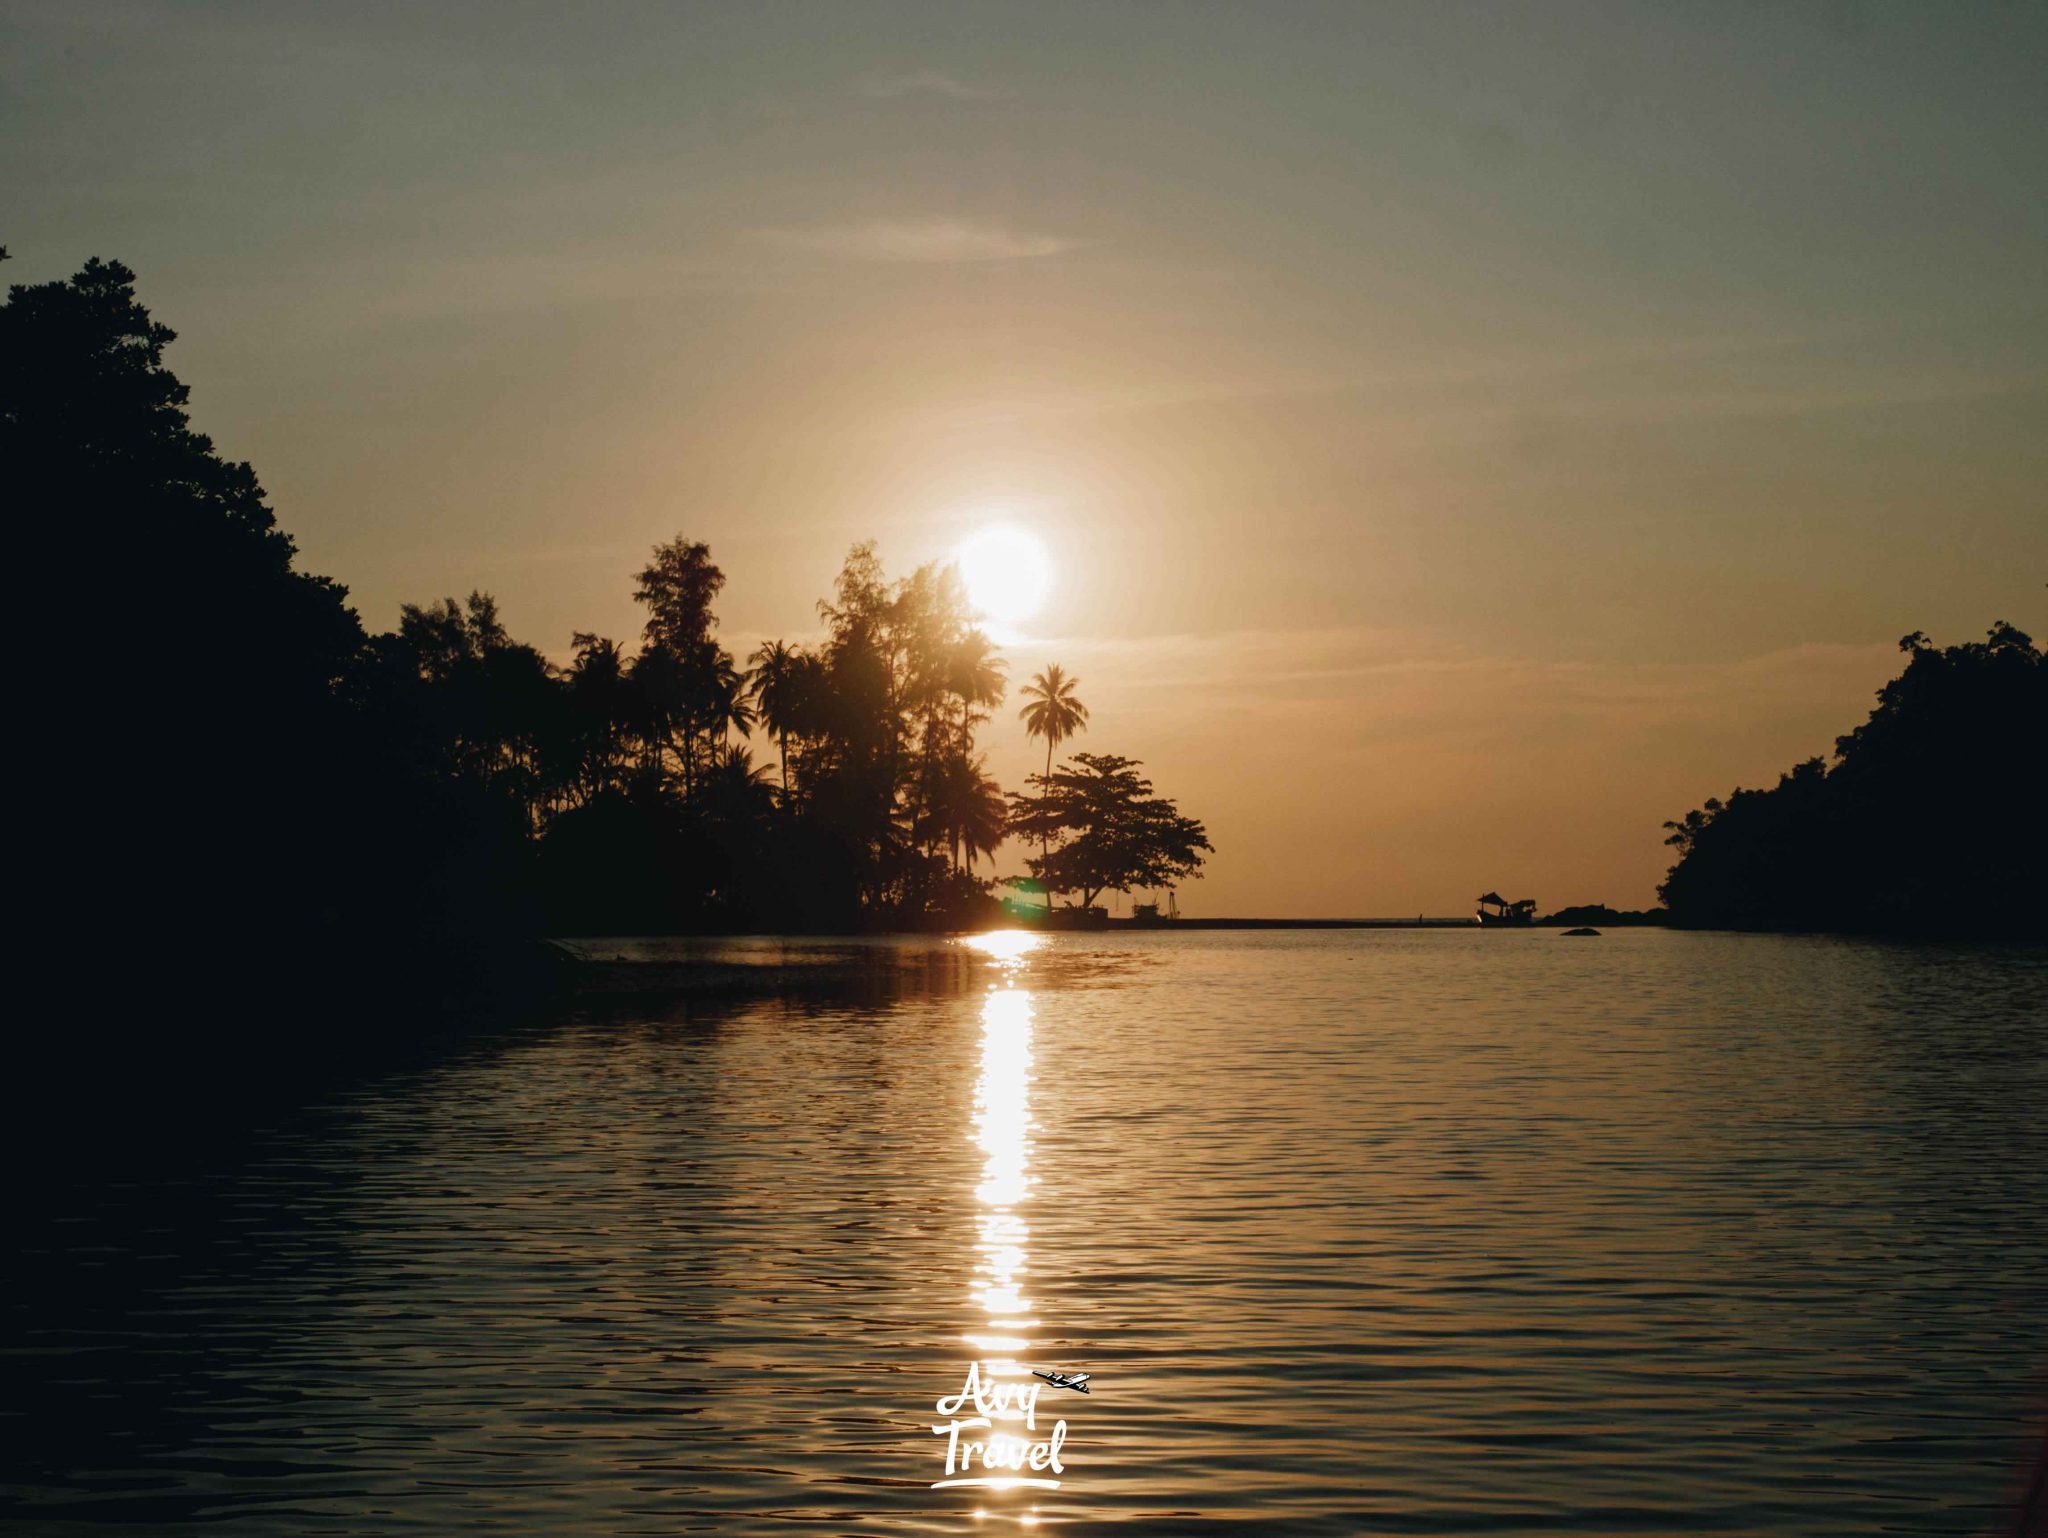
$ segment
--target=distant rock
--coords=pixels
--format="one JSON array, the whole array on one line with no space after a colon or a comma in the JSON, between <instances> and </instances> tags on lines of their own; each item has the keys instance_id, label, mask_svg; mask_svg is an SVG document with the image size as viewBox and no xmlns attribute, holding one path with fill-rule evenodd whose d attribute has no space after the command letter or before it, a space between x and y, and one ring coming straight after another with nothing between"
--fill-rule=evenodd
<instances>
[{"instance_id":1,"label":"distant rock","mask_svg":"<svg viewBox=\"0 0 2048 1538\"><path fill-rule=\"evenodd\" d=\"M1580 926L1563 931L1562 937L1589 936L1597 938L1601 932L1596 928Z\"/></svg>"}]
</instances>

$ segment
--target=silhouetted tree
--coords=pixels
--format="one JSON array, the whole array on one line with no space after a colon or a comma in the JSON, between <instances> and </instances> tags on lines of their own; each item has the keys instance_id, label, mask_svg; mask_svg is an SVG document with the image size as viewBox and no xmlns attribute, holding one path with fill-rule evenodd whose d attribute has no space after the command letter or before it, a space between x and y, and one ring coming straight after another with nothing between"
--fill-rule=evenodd
<instances>
[{"instance_id":1,"label":"silhouetted tree","mask_svg":"<svg viewBox=\"0 0 2048 1538\"><path fill-rule=\"evenodd\" d=\"M432 739L428 750L442 758L442 773L496 789L517 804L529 825L537 829L559 802L563 787L556 782L563 769L559 744L567 726L568 705L550 664L537 649L514 641L504 628L491 595L473 591L461 606L451 597L429 606L403 605L397 643L418 677L414 724Z\"/></svg>"},{"instance_id":2,"label":"silhouetted tree","mask_svg":"<svg viewBox=\"0 0 2048 1538\"><path fill-rule=\"evenodd\" d=\"M804 659L801 652L778 639L763 643L750 657L747 687L759 721L775 736L785 803L789 792L789 740L799 725L799 673Z\"/></svg>"},{"instance_id":3,"label":"silhouetted tree","mask_svg":"<svg viewBox=\"0 0 2048 1538\"><path fill-rule=\"evenodd\" d=\"M128 268L94 258L69 280L12 287L0 312L0 446L32 634L63 651L64 668L27 668L24 689L40 729L79 748L43 786L24 854L40 910L79 923L118 922L136 975L161 961L167 988L226 939L249 952L248 973L346 918L363 900L360 768L349 738L348 682L365 637L340 585L300 571L250 466L225 459L188 422L189 390L162 361L175 334L138 301Z\"/></svg>"},{"instance_id":4,"label":"silhouetted tree","mask_svg":"<svg viewBox=\"0 0 2048 1538\"><path fill-rule=\"evenodd\" d=\"M1074 767L1030 778L1038 795L1013 795L1009 832L1051 847L1041 858L1028 862L1032 873L1050 892L1079 891L1081 907L1090 907L1102 892L1171 885L1197 873L1211 847L1201 822L1182 815L1172 801L1154 796L1152 783L1136 773L1139 763L1119 756L1077 753L1069 761Z\"/></svg>"},{"instance_id":5,"label":"silhouetted tree","mask_svg":"<svg viewBox=\"0 0 2048 1538\"><path fill-rule=\"evenodd\" d=\"M952 763L974 760L974 734L1002 693L1002 665L976 624L956 572L933 564L892 585L887 581L871 544L850 550L830 599L818 606L828 634L815 656L790 665L790 701L784 714L800 747L803 816L828 824L862 877L863 906L871 919L928 922L966 889L948 880L951 833L939 805Z\"/></svg>"},{"instance_id":6,"label":"silhouetted tree","mask_svg":"<svg viewBox=\"0 0 2048 1538\"><path fill-rule=\"evenodd\" d=\"M1007 803L1000 786L986 771L984 758L960 755L944 761L933 801L935 819L956 870L963 864L971 874L977 855L992 856L1006 835Z\"/></svg>"},{"instance_id":7,"label":"silhouetted tree","mask_svg":"<svg viewBox=\"0 0 2048 1538\"><path fill-rule=\"evenodd\" d=\"M1075 693L1078 680L1067 675L1059 664L1051 664L1021 689L1020 693L1030 701L1019 713L1030 737L1043 737L1047 743L1046 774L1051 775L1054 752L1059 744L1087 728L1088 710ZM1041 856L1050 852L1049 841L1041 839Z\"/></svg>"},{"instance_id":8,"label":"silhouetted tree","mask_svg":"<svg viewBox=\"0 0 2048 1538\"><path fill-rule=\"evenodd\" d=\"M717 621L709 605L723 588L726 576L711 560L708 545L679 537L655 548L650 564L639 573L635 599L648 607L645 635L649 644L665 647L680 655L708 641Z\"/></svg>"},{"instance_id":9,"label":"silhouetted tree","mask_svg":"<svg viewBox=\"0 0 2048 1538\"><path fill-rule=\"evenodd\" d=\"M622 785L636 713L623 652L617 642L584 631L573 634L574 658L566 674L567 712L563 745L567 760L556 776L571 803L579 805Z\"/></svg>"},{"instance_id":10,"label":"silhouetted tree","mask_svg":"<svg viewBox=\"0 0 2048 1538\"><path fill-rule=\"evenodd\" d=\"M1050 776L1054 752L1058 745L1086 728L1089 712L1074 693L1079 681L1066 674L1059 664L1051 664L1019 692L1030 701L1019 713L1030 737L1044 737L1047 744L1046 774Z\"/></svg>"}]
</instances>

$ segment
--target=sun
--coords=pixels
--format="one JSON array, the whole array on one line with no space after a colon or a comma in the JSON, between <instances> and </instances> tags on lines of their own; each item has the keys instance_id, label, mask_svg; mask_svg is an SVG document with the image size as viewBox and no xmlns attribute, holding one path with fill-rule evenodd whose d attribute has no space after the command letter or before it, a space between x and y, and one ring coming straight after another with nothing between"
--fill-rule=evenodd
<instances>
[{"instance_id":1,"label":"sun","mask_svg":"<svg viewBox=\"0 0 2048 1538\"><path fill-rule=\"evenodd\" d=\"M1053 578L1052 564L1043 544L1029 532L1012 526L995 526L978 531L959 546L956 559L970 603L984 619L1000 627L1014 626L1036 613L1046 598Z\"/></svg>"}]
</instances>

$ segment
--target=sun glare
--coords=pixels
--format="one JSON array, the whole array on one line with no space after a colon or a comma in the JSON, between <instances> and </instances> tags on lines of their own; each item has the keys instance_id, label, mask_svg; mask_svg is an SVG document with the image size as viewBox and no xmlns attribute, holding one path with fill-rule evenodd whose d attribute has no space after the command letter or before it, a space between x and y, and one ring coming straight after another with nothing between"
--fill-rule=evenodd
<instances>
[{"instance_id":1,"label":"sun glare","mask_svg":"<svg viewBox=\"0 0 2048 1538\"><path fill-rule=\"evenodd\" d=\"M1041 541L1026 531L1008 525L985 529L968 538L958 549L957 560L968 598L983 618L998 626L1012 626L1034 615L1046 597L1053 575L1050 559Z\"/></svg>"},{"instance_id":2,"label":"sun glare","mask_svg":"<svg viewBox=\"0 0 2048 1538\"><path fill-rule=\"evenodd\" d=\"M1025 930L1003 930L963 936L963 944L980 952L1008 968L1014 968L1027 955L1043 943L1041 935Z\"/></svg>"}]
</instances>

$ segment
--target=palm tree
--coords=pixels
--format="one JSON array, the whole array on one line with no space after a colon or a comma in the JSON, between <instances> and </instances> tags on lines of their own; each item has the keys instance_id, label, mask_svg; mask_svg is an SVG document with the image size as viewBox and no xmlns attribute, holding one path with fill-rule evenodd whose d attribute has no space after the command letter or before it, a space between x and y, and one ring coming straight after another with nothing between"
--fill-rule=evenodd
<instances>
[{"instance_id":1,"label":"palm tree","mask_svg":"<svg viewBox=\"0 0 2048 1538\"><path fill-rule=\"evenodd\" d=\"M753 727L754 714L746 702L744 682L730 655L717 645L705 643L693 649L689 657L693 666L692 717L705 738L707 764L715 761L730 732L737 731L743 736Z\"/></svg>"},{"instance_id":2,"label":"palm tree","mask_svg":"<svg viewBox=\"0 0 2048 1538\"><path fill-rule=\"evenodd\" d=\"M681 662L669 647L652 643L642 649L629 666L627 677L632 693L637 735L641 743L641 770L658 782L667 776L666 754L677 747L676 734L685 712L686 682ZM687 760L681 765L687 786Z\"/></svg>"},{"instance_id":3,"label":"palm tree","mask_svg":"<svg viewBox=\"0 0 2048 1538\"><path fill-rule=\"evenodd\" d=\"M985 758L968 758L964 753L948 760L941 768L934 796L933 831L946 842L951 865L958 871L964 849L966 869L971 873L977 853L992 856L1003 837L1007 812L1006 802L998 783L986 773Z\"/></svg>"},{"instance_id":4,"label":"palm tree","mask_svg":"<svg viewBox=\"0 0 2048 1538\"><path fill-rule=\"evenodd\" d=\"M959 819L959 833L969 873L973 872L977 852L992 859L1003 839L1007 818L1007 803L999 784L983 770L981 761L977 760L964 788L963 803L964 816Z\"/></svg>"},{"instance_id":5,"label":"palm tree","mask_svg":"<svg viewBox=\"0 0 2048 1538\"><path fill-rule=\"evenodd\" d=\"M565 675L569 710L568 745L570 776L577 780L580 799L587 800L614 786L624 766L627 737L633 727L633 703L625 656L617 642L590 632L575 632L572 637L576 657Z\"/></svg>"},{"instance_id":6,"label":"palm tree","mask_svg":"<svg viewBox=\"0 0 2048 1538\"><path fill-rule=\"evenodd\" d=\"M783 797L787 803L789 786L788 742L798 705L798 677L803 659L801 652L778 639L762 643L749 657L748 688L762 722L778 739Z\"/></svg>"},{"instance_id":7,"label":"palm tree","mask_svg":"<svg viewBox=\"0 0 2048 1538\"><path fill-rule=\"evenodd\" d=\"M1019 713L1031 737L1044 737L1048 744L1045 774L1050 775L1054 751L1059 743L1086 729L1089 713L1074 693L1078 680L1067 675L1059 665L1051 664L1019 692L1031 701Z\"/></svg>"},{"instance_id":8,"label":"palm tree","mask_svg":"<svg viewBox=\"0 0 2048 1538\"><path fill-rule=\"evenodd\" d=\"M961 704L963 715L977 707L993 707L1001 702L1005 686L1005 662L995 653L994 644L985 633L977 629L970 632L950 649L946 657L946 688Z\"/></svg>"},{"instance_id":9,"label":"palm tree","mask_svg":"<svg viewBox=\"0 0 2048 1538\"><path fill-rule=\"evenodd\" d=\"M757 791L771 791L768 781L769 771L766 766L757 766L753 763L751 750L743 744L726 742L715 749L707 765L707 784L734 795Z\"/></svg>"},{"instance_id":10,"label":"palm tree","mask_svg":"<svg viewBox=\"0 0 2048 1538\"><path fill-rule=\"evenodd\" d=\"M1046 777L1050 776L1054 752L1059 743L1086 729L1089 712L1074 693L1079 680L1068 676L1058 664L1051 664L1019 692L1030 701L1019 713L1030 736L1043 736L1047 742ZM1042 858L1049 856L1049 834L1042 838ZM1052 906L1049 889L1046 895L1047 907Z\"/></svg>"},{"instance_id":11,"label":"palm tree","mask_svg":"<svg viewBox=\"0 0 2048 1538\"><path fill-rule=\"evenodd\" d=\"M989 719L985 708L1000 704L1006 687L1006 665L983 630L974 629L951 641L938 640L921 649L914 688L923 715L921 761L917 788L919 815L930 810L930 797L949 772L949 757L972 752L974 729Z\"/></svg>"},{"instance_id":12,"label":"palm tree","mask_svg":"<svg viewBox=\"0 0 2048 1538\"><path fill-rule=\"evenodd\" d=\"M750 749L741 744L726 742L713 749L703 769L695 804L715 822L734 830L749 830L757 828L773 806L774 791L767 766L754 766Z\"/></svg>"}]
</instances>

